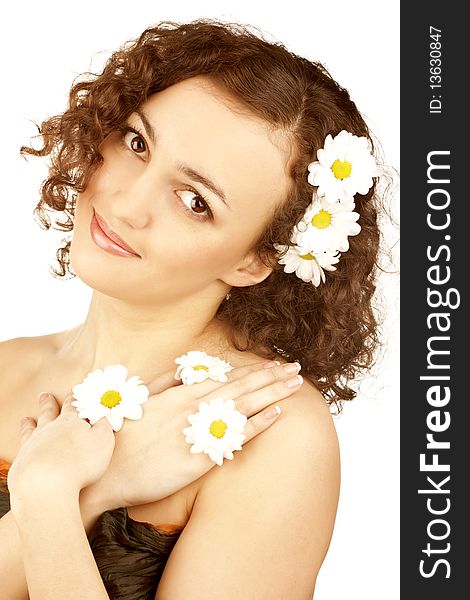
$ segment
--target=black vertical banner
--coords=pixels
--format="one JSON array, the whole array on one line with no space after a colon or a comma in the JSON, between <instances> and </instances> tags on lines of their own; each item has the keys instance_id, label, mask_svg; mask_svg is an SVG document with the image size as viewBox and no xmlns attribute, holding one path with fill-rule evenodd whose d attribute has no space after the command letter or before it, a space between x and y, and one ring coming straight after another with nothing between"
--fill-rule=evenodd
<instances>
[{"instance_id":1,"label":"black vertical banner","mask_svg":"<svg viewBox=\"0 0 470 600\"><path fill-rule=\"evenodd\" d=\"M470 370L468 296L470 241L470 192L468 182L470 176L469 77L468 26L457 3L431 1L421 4L401 3L401 260L401 475L401 599L454 599L467 597L470 571L468 546L469 516L470 451L469 386L465 379Z\"/></svg>"}]
</instances>

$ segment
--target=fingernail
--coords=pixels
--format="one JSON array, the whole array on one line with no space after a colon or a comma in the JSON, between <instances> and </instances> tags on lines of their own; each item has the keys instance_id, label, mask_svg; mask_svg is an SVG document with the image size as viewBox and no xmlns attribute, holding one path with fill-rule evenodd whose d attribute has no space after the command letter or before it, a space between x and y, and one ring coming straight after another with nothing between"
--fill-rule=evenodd
<instances>
[{"instance_id":1,"label":"fingernail","mask_svg":"<svg viewBox=\"0 0 470 600\"><path fill-rule=\"evenodd\" d=\"M271 368L277 366L279 366L281 363L278 361L270 361L265 363L261 366L264 368Z\"/></svg>"},{"instance_id":2,"label":"fingernail","mask_svg":"<svg viewBox=\"0 0 470 600\"><path fill-rule=\"evenodd\" d=\"M39 395L39 402L44 402L48 400L50 396L50 393L46 392L41 392Z\"/></svg>"},{"instance_id":3,"label":"fingernail","mask_svg":"<svg viewBox=\"0 0 470 600\"><path fill-rule=\"evenodd\" d=\"M298 375L294 378L290 379L285 382L286 387L291 389L292 388L299 387L303 382L303 377L300 375Z\"/></svg>"},{"instance_id":4,"label":"fingernail","mask_svg":"<svg viewBox=\"0 0 470 600\"><path fill-rule=\"evenodd\" d=\"M293 362L295 363L289 363L285 364L282 368L288 373L297 373L301 370L301 365L297 362Z\"/></svg>"},{"instance_id":5,"label":"fingernail","mask_svg":"<svg viewBox=\"0 0 470 600\"><path fill-rule=\"evenodd\" d=\"M271 419L277 417L281 412L281 410L279 406L277 405L275 406L270 408L264 413L266 419Z\"/></svg>"}]
</instances>

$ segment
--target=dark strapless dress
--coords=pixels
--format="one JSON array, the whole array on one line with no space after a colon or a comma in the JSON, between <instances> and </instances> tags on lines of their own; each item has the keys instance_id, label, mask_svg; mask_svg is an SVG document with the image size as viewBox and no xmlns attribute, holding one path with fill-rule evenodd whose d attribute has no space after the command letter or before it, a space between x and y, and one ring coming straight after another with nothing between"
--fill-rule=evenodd
<instances>
[{"instance_id":1,"label":"dark strapless dress","mask_svg":"<svg viewBox=\"0 0 470 600\"><path fill-rule=\"evenodd\" d=\"M171 524L154 525L136 521L130 518L125 507L105 512L98 520L88 537L92 551L105 586L111 600L153 600L166 563L173 548L181 533L182 528ZM10 510L9 493L7 487L7 475L10 464L0 459L0 518Z\"/></svg>"}]
</instances>

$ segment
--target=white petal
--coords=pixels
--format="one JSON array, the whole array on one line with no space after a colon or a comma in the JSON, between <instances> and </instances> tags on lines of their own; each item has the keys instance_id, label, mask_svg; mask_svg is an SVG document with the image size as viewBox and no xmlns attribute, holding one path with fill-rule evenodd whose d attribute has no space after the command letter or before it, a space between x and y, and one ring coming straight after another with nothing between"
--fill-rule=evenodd
<instances>
[{"instance_id":1,"label":"white petal","mask_svg":"<svg viewBox=\"0 0 470 600\"><path fill-rule=\"evenodd\" d=\"M139 376L132 376L127 380L126 385L135 386L137 386L143 384L143 382Z\"/></svg>"},{"instance_id":2,"label":"white petal","mask_svg":"<svg viewBox=\"0 0 470 600\"><path fill-rule=\"evenodd\" d=\"M218 450L211 449L208 453L210 458L220 466L222 466L223 462L223 453L222 453Z\"/></svg>"},{"instance_id":3,"label":"white petal","mask_svg":"<svg viewBox=\"0 0 470 600\"><path fill-rule=\"evenodd\" d=\"M124 417L133 420L138 420L142 418L143 414L143 410L141 404L131 403L130 402L123 406L121 410Z\"/></svg>"},{"instance_id":4,"label":"white petal","mask_svg":"<svg viewBox=\"0 0 470 600\"><path fill-rule=\"evenodd\" d=\"M108 380L119 381L124 382L127 378L128 373L128 369L124 366L120 364L115 365L111 365L107 366L104 370L104 377Z\"/></svg>"},{"instance_id":5,"label":"white petal","mask_svg":"<svg viewBox=\"0 0 470 600\"><path fill-rule=\"evenodd\" d=\"M142 404L148 400L149 395L149 391L147 387L142 385L130 385L127 383L121 388L121 395L124 401Z\"/></svg>"},{"instance_id":6,"label":"white petal","mask_svg":"<svg viewBox=\"0 0 470 600\"><path fill-rule=\"evenodd\" d=\"M202 445L197 443L195 443L191 446L190 451L193 454L200 453L204 451L204 449Z\"/></svg>"},{"instance_id":7,"label":"white petal","mask_svg":"<svg viewBox=\"0 0 470 600\"><path fill-rule=\"evenodd\" d=\"M118 431L122 428L123 422L123 417L119 412L114 409L111 409L106 416L114 431Z\"/></svg>"}]
</instances>

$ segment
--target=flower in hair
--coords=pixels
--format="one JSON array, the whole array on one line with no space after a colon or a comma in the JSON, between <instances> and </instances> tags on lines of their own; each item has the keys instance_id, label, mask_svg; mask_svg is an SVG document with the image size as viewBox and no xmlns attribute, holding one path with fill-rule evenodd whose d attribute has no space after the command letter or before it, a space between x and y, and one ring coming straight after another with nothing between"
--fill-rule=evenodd
<instances>
[{"instance_id":1,"label":"flower in hair","mask_svg":"<svg viewBox=\"0 0 470 600\"><path fill-rule=\"evenodd\" d=\"M292 241L299 247L313 251L323 250L341 252L347 251L349 247L348 236L358 235L361 228L357 221L360 215L354 211L355 206L353 202L346 204L329 204L323 197L312 201L306 210L303 217L293 230Z\"/></svg>"},{"instance_id":2,"label":"flower in hair","mask_svg":"<svg viewBox=\"0 0 470 600\"><path fill-rule=\"evenodd\" d=\"M329 133L325 140L324 147L318 150L317 155L318 160L308 164L308 182L317 188L310 203L303 216L293 229L291 236L291 246L274 245L278 253L278 262L284 266L284 272L295 273L299 278L316 286L325 281L325 270L332 271L336 270L335 264L339 262L341 252L346 252L349 248L348 237L357 235L362 229L357 222L360 216L355 210L354 196L358 193L364 196L373 185L373 177L378 176L377 166L366 137L357 137L343 129L334 139Z\"/></svg>"},{"instance_id":3,"label":"flower in hair","mask_svg":"<svg viewBox=\"0 0 470 600\"><path fill-rule=\"evenodd\" d=\"M366 194L373 185L373 177L378 176L377 166L369 147L369 143L366 137L358 137L344 130L333 138L330 134L326 137L324 147L317 151L317 161L310 163L309 168L308 182L314 186L318 186L317 195L321 197L325 197L327 202L332 203L336 202L347 203L353 201L354 195L358 193L362 195Z\"/></svg>"},{"instance_id":4,"label":"flower in hair","mask_svg":"<svg viewBox=\"0 0 470 600\"><path fill-rule=\"evenodd\" d=\"M82 383L75 385L72 389L74 400L71 404L77 409L79 418L87 419L92 425L104 417L108 420L114 431L119 431L122 427L124 418L135 420L139 419L143 416L142 404L148 400L149 390L138 376L134 376L127 379L128 369L122 365L108 365L104 370L98 369L91 372L86 376Z\"/></svg>"},{"instance_id":5,"label":"flower in hair","mask_svg":"<svg viewBox=\"0 0 470 600\"><path fill-rule=\"evenodd\" d=\"M321 282L325 282L325 275L324 270L333 271L337 269L333 265L339 261L339 255L337 251L324 250L312 252L307 249L303 249L297 246L288 246L274 245L281 256L279 263L285 265L284 271L288 273L294 273L301 279L306 282L310 282L317 287Z\"/></svg>"},{"instance_id":6,"label":"flower in hair","mask_svg":"<svg viewBox=\"0 0 470 600\"><path fill-rule=\"evenodd\" d=\"M209 378L210 379L219 382L227 382L227 378L226 373L234 369L230 364L217 357L211 356L202 351L189 351L188 353L175 359L175 363L179 365L175 374L175 379L180 379L184 385L190 385L196 383L200 383Z\"/></svg>"},{"instance_id":7,"label":"flower in hair","mask_svg":"<svg viewBox=\"0 0 470 600\"><path fill-rule=\"evenodd\" d=\"M203 401L199 403L199 412L192 414L187 417L191 426L182 430L186 442L191 444L190 450L191 454L202 453L208 454L210 458L221 467L225 458L233 460L233 450L242 450L242 443L246 438L243 432L247 421L247 417L235 409L235 402L231 399L225 400L217 396L208 403Z\"/></svg>"}]
</instances>

